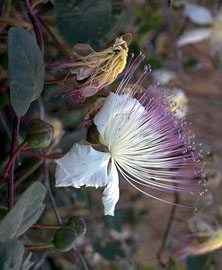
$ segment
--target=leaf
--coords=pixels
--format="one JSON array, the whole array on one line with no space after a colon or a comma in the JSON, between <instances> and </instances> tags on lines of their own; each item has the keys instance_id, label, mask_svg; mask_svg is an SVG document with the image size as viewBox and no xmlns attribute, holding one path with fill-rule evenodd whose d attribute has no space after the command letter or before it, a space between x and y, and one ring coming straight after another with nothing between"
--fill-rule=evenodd
<instances>
[{"instance_id":1,"label":"leaf","mask_svg":"<svg viewBox=\"0 0 222 270\"><path fill-rule=\"evenodd\" d=\"M22 264L22 262L24 251L24 247L22 243L17 239L13 239L6 242L0 243L0 269L3 270L19 270Z\"/></svg>"},{"instance_id":2,"label":"leaf","mask_svg":"<svg viewBox=\"0 0 222 270\"><path fill-rule=\"evenodd\" d=\"M66 40L68 40L72 45L76 43L85 43L90 42L91 46L98 47L99 42L106 34L107 36L113 27L114 27L118 20L121 10L120 8L122 0L61 0L55 2L55 15L57 23L59 30Z\"/></svg>"},{"instance_id":3,"label":"leaf","mask_svg":"<svg viewBox=\"0 0 222 270\"><path fill-rule=\"evenodd\" d=\"M46 195L46 189L41 183L37 182L29 187L21 196L15 205L12 209L0 223L0 241L6 241L15 237L18 237L24 233L31 226L36 222L42 213L45 207L43 201Z\"/></svg>"},{"instance_id":4,"label":"leaf","mask_svg":"<svg viewBox=\"0 0 222 270\"><path fill-rule=\"evenodd\" d=\"M31 103L39 97L43 88L44 84L44 64L43 57L42 53L35 40L30 33L22 28L10 28L9 33L9 50L8 48L9 65L10 94L11 104L14 110L18 116L24 116L28 110Z\"/></svg>"}]
</instances>

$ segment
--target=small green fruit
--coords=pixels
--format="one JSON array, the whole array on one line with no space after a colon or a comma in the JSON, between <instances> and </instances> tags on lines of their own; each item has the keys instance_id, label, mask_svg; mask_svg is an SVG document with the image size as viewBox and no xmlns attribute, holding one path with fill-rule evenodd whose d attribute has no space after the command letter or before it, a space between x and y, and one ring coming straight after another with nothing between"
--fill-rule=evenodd
<instances>
[{"instance_id":1,"label":"small green fruit","mask_svg":"<svg viewBox=\"0 0 222 270\"><path fill-rule=\"evenodd\" d=\"M66 252L72 249L73 247L74 242L75 238L75 232L69 229L60 229L58 230L57 230L54 236L53 242L54 244L55 249L56 249L61 252Z\"/></svg>"}]
</instances>

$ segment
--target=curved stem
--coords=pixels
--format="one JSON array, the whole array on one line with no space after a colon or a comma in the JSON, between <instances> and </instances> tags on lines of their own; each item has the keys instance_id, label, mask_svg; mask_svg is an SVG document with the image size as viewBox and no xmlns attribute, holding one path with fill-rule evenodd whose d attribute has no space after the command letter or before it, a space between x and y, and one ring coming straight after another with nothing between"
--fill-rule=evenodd
<instances>
[{"instance_id":1,"label":"curved stem","mask_svg":"<svg viewBox=\"0 0 222 270\"><path fill-rule=\"evenodd\" d=\"M56 230L61 228L62 227L58 225L44 224L34 224L33 223L32 228L47 229L56 229Z\"/></svg>"},{"instance_id":2,"label":"curved stem","mask_svg":"<svg viewBox=\"0 0 222 270\"><path fill-rule=\"evenodd\" d=\"M61 157L61 155L56 153L52 154L48 154L41 152L35 152L31 150L27 149L22 149L21 154L28 155L26 156L36 157L42 159L53 160L57 159Z\"/></svg>"},{"instance_id":3,"label":"curved stem","mask_svg":"<svg viewBox=\"0 0 222 270\"><path fill-rule=\"evenodd\" d=\"M166 244L171 227L174 219L174 217L176 210L176 204L178 204L179 200L179 196L177 192L174 191L174 203L171 208L170 215L167 224L162 240L161 245L157 253L157 258L160 265L164 268L166 268L166 264L163 262L162 257L162 253L166 245Z\"/></svg>"},{"instance_id":4,"label":"curved stem","mask_svg":"<svg viewBox=\"0 0 222 270\"><path fill-rule=\"evenodd\" d=\"M37 15L37 17L40 22L45 29L54 41L57 48L60 49L60 50L65 56L70 57L70 52L69 54L68 48L66 48L56 35L55 35L48 25L44 20L43 17Z\"/></svg>"},{"instance_id":5,"label":"curved stem","mask_svg":"<svg viewBox=\"0 0 222 270\"><path fill-rule=\"evenodd\" d=\"M8 176L9 171L11 168L13 164L15 159L22 149L27 145L26 141L24 141L24 142L20 144L17 148L12 154L10 157L9 162L7 164L3 174L3 179L6 180Z\"/></svg>"}]
</instances>

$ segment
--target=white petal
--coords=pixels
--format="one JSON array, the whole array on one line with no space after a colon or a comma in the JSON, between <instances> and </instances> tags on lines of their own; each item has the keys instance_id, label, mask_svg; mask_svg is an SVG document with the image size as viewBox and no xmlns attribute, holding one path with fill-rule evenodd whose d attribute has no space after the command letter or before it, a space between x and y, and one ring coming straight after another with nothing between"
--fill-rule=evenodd
<instances>
[{"instance_id":1,"label":"white petal","mask_svg":"<svg viewBox=\"0 0 222 270\"><path fill-rule=\"evenodd\" d=\"M133 98L126 95L119 95L112 93L110 93L101 109L94 118L94 122L97 127L98 130L105 143L107 142L106 139L106 129L108 125L110 125L111 121L118 115L124 114L125 113L130 112L136 107L140 110L144 110L144 108L140 105L139 101Z\"/></svg>"},{"instance_id":2,"label":"white petal","mask_svg":"<svg viewBox=\"0 0 222 270\"><path fill-rule=\"evenodd\" d=\"M109 175L109 182L104 190L103 194L103 198L104 210L105 215L109 215L114 216L115 205L119 199L119 179L117 170L115 165L113 161L112 162L111 167Z\"/></svg>"},{"instance_id":3,"label":"white petal","mask_svg":"<svg viewBox=\"0 0 222 270\"><path fill-rule=\"evenodd\" d=\"M211 29L196 29L186 32L178 39L177 44L179 46L184 46L184 45L196 43L206 39L210 37L211 33Z\"/></svg>"},{"instance_id":4,"label":"white petal","mask_svg":"<svg viewBox=\"0 0 222 270\"><path fill-rule=\"evenodd\" d=\"M199 5L192 4L186 3L185 6L184 15L189 17L192 22L199 24L212 24L213 20L212 14L211 14L210 10L203 6Z\"/></svg>"},{"instance_id":5,"label":"white petal","mask_svg":"<svg viewBox=\"0 0 222 270\"><path fill-rule=\"evenodd\" d=\"M102 152L95 150L90 144L85 144L75 143L69 152L65 156L60 159L56 160L57 165L56 172L56 186L59 187L72 186L78 188L84 185L89 186L98 187L102 187L108 184L109 179L108 172L108 165L110 158L110 154L106 152Z\"/></svg>"}]
</instances>

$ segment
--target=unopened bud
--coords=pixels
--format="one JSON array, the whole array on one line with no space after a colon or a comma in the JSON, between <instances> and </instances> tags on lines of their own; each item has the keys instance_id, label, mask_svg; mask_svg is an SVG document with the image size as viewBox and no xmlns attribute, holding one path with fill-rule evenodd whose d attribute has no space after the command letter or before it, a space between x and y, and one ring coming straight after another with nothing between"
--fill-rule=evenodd
<instances>
[{"instance_id":1,"label":"unopened bud","mask_svg":"<svg viewBox=\"0 0 222 270\"><path fill-rule=\"evenodd\" d=\"M30 121L27 128L26 129L26 141L29 147L32 148L42 148L47 147L50 143L52 139L53 135L53 127L48 123L40 119L34 119Z\"/></svg>"},{"instance_id":2,"label":"unopened bud","mask_svg":"<svg viewBox=\"0 0 222 270\"><path fill-rule=\"evenodd\" d=\"M78 236L84 235L86 232L86 225L84 219L79 217L71 217L65 225L68 226L72 227L75 231L75 232L77 235Z\"/></svg>"},{"instance_id":3,"label":"unopened bud","mask_svg":"<svg viewBox=\"0 0 222 270\"><path fill-rule=\"evenodd\" d=\"M75 236L75 232L70 229L60 229L58 230L57 230L54 236L53 242L54 244L55 249L61 252L66 252L72 249L74 244Z\"/></svg>"},{"instance_id":4,"label":"unopened bud","mask_svg":"<svg viewBox=\"0 0 222 270\"><path fill-rule=\"evenodd\" d=\"M53 134L53 139L57 139L60 135L63 129L63 125L61 121L57 118L49 117L47 115L46 119L49 124L52 125L54 131Z\"/></svg>"}]
</instances>

